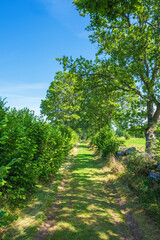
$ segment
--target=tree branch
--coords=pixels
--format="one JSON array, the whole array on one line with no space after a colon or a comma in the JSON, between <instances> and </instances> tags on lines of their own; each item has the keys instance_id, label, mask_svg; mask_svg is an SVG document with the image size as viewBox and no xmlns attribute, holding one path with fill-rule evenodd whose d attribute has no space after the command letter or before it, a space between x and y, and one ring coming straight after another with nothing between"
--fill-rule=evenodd
<instances>
[{"instance_id":1,"label":"tree branch","mask_svg":"<svg viewBox=\"0 0 160 240\"><path fill-rule=\"evenodd\" d=\"M136 89L137 88L132 87L128 84L126 83L128 82L123 82L121 80L121 84L122 83L125 85L126 85L126 87L118 86L116 90L120 89L124 91L130 91L134 92L138 95L143 99L148 100L148 98L141 93L140 90ZM98 76L105 78L107 77L107 79L109 82L113 79L114 79L116 78L112 75L98 74L87 74L83 75L83 74L79 76L83 76L81 77L88 75L86 76L90 76L93 77L91 76L100 77ZM107 84L105 83L101 83L103 84L99 84L92 86L92 89L100 87L107 86ZM128 87L128 89L125 88ZM113 81L112 84L113 86ZM115 88L114 89L115 91Z\"/></svg>"}]
</instances>

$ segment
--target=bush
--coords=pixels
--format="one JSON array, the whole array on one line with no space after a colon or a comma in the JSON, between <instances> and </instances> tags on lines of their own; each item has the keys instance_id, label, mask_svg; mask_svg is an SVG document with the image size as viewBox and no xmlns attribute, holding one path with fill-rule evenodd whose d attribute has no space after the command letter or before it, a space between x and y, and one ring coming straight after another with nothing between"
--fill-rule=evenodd
<instances>
[{"instance_id":1,"label":"bush","mask_svg":"<svg viewBox=\"0 0 160 240\"><path fill-rule=\"evenodd\" d=\"M151 160L151 157L146 155L147 154L136 153L138 152L133 152L133 153L127 156L127 159L126 164L127 170L130 176L131 173L135 175L135 177L142 176L147 176L151 167L152 167L155 162L154 160Z\"/></svg>"},{"instance_id":2,"label":"bush","mask_svg":"<svg viewBox=\"0 0 160 240\"><path fill-rule=\"evenodd\" d=\"M37 162L37 158L40 153L42 140L41 139L43 136L42 127L42 123L34 115L34 114L27 109L25 109L18 111L15 108L6 114L5 121L5 127L3 133L3 143L1 140L1 147L0 166L10 166L10 170L8 175L6 179L7 182L3 190L4 194L11 201L16 203L18 199L25 199L29 192L31 192L35 185L37 181L38 174Z\"/></svg>"},{"instance_id":3,"label":"bush","mask_svg":"<svg viewBox=\"0 0 160 240\"><path fill-rule=\"evenodd\" d=\"M61 165L63 159L66 157L73 146L72 141L72 130L64 126L54 126L54 127L50 124L45 123L43 126L44 132L42 144L42 152L39 158L38 164L39 174L39 178L44 180L55 174L58 169Z\"/></svg>"},{"instance_id":4,"label":"bush","mask_svg":"<svg viewBox=\"0 0 160 240\"><path fill-rule=\"evenodd\" d=\"M18 205L28 197L33 191L35 186L39 180L43 180L48 181L50 177L56 173L62 162L77 140L77 134L71 129L65 126L55 126L42 120L41 118L35 116L33 112L27 109L23 109L18 111L15 109L10 110L5 107L5 102L0 99L0 199L1 203ZM0 214L0 226L9 221L10 217L2 208Z\"/></svg>"},{"instance_id":5,"label":"bush","mask_svg":"<svg viewBox=\"0 0 160 240\"><path fill-rule=\"evenodd\" d=\"M142 154L138 153L134 153L130 155L126 158L125 165L125 170L122 174L122 179L129 187L138 197L139 201L147 211L151 217L152 216L158 223L160 223L159 219L160 211L159 200L160 190L159 183L154 182L151 178L148 178L149 172L153 167L156 162L150 158L152 157Z\"/></svg>"},{"instance_id":6,"label":"bush","mask_svg":"<svg viewBox=\"0 0 160 240\"><path fill-rule=\"evenodd\" d=\"M55 126L42 120L42 119L35 116L33 112L27 109L23 109L18 111L15 109L10 110L5 107L5 101L0 98L0 195L1 207L7 204L11 204L18 205L26 199L33 191L35 186L39 180L43 180L48 181L50 177L56 173L62 162L78 139L77 134L71 129L65 126ZM7 225L16 218L11 215L3 209L0 209L0 228Z\"/></svg>"},{"instance_id":7,"label":"bush","mask_svg":"<svg viewBox=\"0 0 160 240\"><path fill-rule=\"evenodd\" d=\"M130 139L130 137L131 137L129 133L125 131L124 134L124 136L126 140Z\"/></svg>"},{"instance_id":8,"label":"bush","mask_svg":"<svg viewBox=\"0 0 160 240\"><path fill-rule=\"evenodd\" d=\"M62 161L71 149L73 145L72 145L71 141L73 136L73 131L65 126L54 126L51 124L45 122L38 118L34 116L33 112L32 112L27 109L19 110L13 109L6 114L5 121L5 126L1 135L0 148L1 153L0 160L0 166L10 166L10 170L6 178L6 183L3 189L4 197L6 196L11 202L18 203L16 200L25 199L29 192L31 192L37 183L38 179L48 179L51 175L55 174L60 166Z\"/></svg>"},{"instance_id":9,"label":"bush","mask_svg":"<svg viewBox=\"0 0 160 240\"><path fill-rule=\"evenodd\" d=\"M102 156L104 157L111 154L115 154L118 150L121 143L122 144L123 141L118 139L116 135L114 133L112 129L108 127L104 127L92 138L91 143L97 147L98 151L102 152Z\"/></svg>"}]
</instances>

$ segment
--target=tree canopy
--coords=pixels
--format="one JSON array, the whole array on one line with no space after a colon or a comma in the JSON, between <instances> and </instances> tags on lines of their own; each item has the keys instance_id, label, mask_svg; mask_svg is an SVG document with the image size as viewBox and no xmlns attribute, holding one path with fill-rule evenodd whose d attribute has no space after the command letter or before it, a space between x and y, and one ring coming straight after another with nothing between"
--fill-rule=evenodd
<instances>
[{"instance_id":1,"label":"tree canopy","mask_svg":"<svg viewBox=\"0 0 160 240\"><path fill-rule=\"evenodd\" d=\"M100 58L102 58L106 65L103 70L106 72L106 76L108 76L108 68L110 70L114 86L119 84L119 88L137 95L142 99L146 106L148 114L147 120L148 124L146 131L147 148L149 149L154 141L155 137L155 131L159 123L160 109L160 73L159 69L160 65L160 6L157 0L142 0L134 1L126 0L122 1L116 0L115 1L103 0L92 1L86 0L75 0L74 3L79 11L82 13L90 15L90 25L87 30L91 31L90 39L92 43L96 43L98 46L98 54Z\"/></svg>"},{"instance_id":2,"label":"tree canopy","mask_svg":"<svg viewBox=\"0 0 160 240\"><path fill-rule=\"evenodd\" d=\"M87 60L82 57L75 59L67 57L57 59L63 66L63 72L57 73L55 79L48 90L46 100L42 101L42 113L46 114L51 121L63 121L77 128L77 126L87 129L91 127L97 130L105 125L110 125L114 122L119 127L133 129L144 129L146 138L146 148L149 152L154 145L155 139L155 132L159 123L160 113L160 73L159 69L160 65L160 15L159 17L160 7L158 1L152 0L116 0L112 1L106 0L99 0L95 1L89 0L74 0L73 2L81 15L89 14L90 18L90 24L86 29L91 32L90 39L91 43L96 44L98 49L95 61Z\"/></svg>"}]
</instances>

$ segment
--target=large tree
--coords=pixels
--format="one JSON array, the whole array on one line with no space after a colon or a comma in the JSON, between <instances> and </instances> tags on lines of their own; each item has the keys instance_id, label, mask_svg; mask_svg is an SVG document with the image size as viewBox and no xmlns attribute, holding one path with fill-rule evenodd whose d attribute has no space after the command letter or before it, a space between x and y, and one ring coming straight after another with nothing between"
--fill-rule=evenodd
<instances>
[{"instance_id":1,"label":"large tree","mask_svg":"<svg viewBox=\"0 0 160 240\"><path fill-rule=\"evenodd\" d=\"M46 99L41 101L41 113L47 116L47 119L51 121L53 123L59 123L67 125L73 128L75 128L76 122L77 122L79 118L78 114L80 107L80 95L74 91L74 88L76 80L74 74L58 71L55 76L54 81L52 81L47 92Z\"/></svg>"},{"instance_id":2,"label":"large tree","mask_svg":"<svg viewBox=\"0 0 160 240\"><path fill-rule=\"evenodd\" d=\"M42 100L41 107L41 113L47 116L47 119L54 123L62 123L71 127L75 130L80 130L84 133L90 134L95 134L98 130L107 125L111 127L113 116L117 115L117 111L120 108L121 96L118 92L112 91L112 86L108 84L105 87L101 82L100 76L95 74L96 68L98 72L99 67L90 61L89 62L82 58L75 61L71 59L63 58L63 63L64 71L57 72L54 79L51 83L47 92L46 99ZM90 73L92 70L94 73L94 78ZM66 68L70 68L69 72L66 71ZM86 71L90 72L88 77Z\"/></svg>"},{"instance_id":3,"label":"large tree","mask_svg":"<svg viewBox=\"0 0 160 240\"><path fill-rule=\"evenodd\" d=\"M94 61L86 59L82 57L75 59L64 56L61 60L61 58L57 59L63 66L65 72L67 70L76 77L75 91L80 94L81 98L80 110L79 115L82 120L90 126L89 129L90 133L96 132L103 127L107 125L110 126L114 124L123 128L129 127L131 131L136 126L144 126L144 119L146 115L146 112L143 106L143 102L133 93L127 91L125 87L119 81L115 80L113 75L114 67L108 66L108 62L98 59ZM85 115L85 121L83 120ZM85 126L83 124L82 128Z\"/></svg>"},{"instance_id":4,"label":"large tree","mask_svg":"<svg viewBox=\"0 0 160 240\"><path fill-rule=\"evenodd\" d=\"M90 40L98 45L98 54L101 54L104 63L105 61L105 66L102 72L105 79L112 80L112 84L117 88L119 83L119 89L128 92L133 93L143 100L143 104L145 103L147 111L147 126L145 131L146 141L146 150L149 151L154 147L155 139L155 132L159 123L160 115L160 33L160 6L159 1L155 0L116 0L112 1L108 0L75 0L74 3L81 14L90 14L90 25L88 28L91 32Z\"/></svg>"}]
</instances>

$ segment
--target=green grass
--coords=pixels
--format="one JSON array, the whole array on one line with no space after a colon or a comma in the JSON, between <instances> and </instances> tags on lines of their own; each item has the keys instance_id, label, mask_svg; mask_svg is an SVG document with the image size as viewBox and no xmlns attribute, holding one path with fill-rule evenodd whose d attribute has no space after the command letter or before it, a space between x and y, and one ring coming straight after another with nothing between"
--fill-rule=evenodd
<instances>
[{"instance_id":1,"label":"green grass","mask_svg":"<svg viewBox=\"0 0 160 240\"><path fill-rule=\"evenodd\" d=\"M112 160L110 161L96 157L86 144L82 142L76 157L70 159L60 170L55 180L51 185L45 186L40 186L37 190L37 194L27 207L19 212L20 218L11 225L6 234L4 234L2 239L9 240L35 240L37 235L37 229L42 223L41 230L46 227L44 240L90 240L107 240L134 239L133 234L133 230L139 234L139 239L146 240L150 239L154 240L158 240L160 232L149 220L145 216L143 211L136 202L135 198L126 187L119 179L119 173L124 171L123 166L119 163ZM139 228L133 224L134 220L139 226ZM50 216L50 222L47 218L47 215Z\"/></svg>"},{"instance_id":2,"label":"green grass","mask_svg":"<svg viewBox=\"0 0 160 240\"><path fill-rule=\"evenodd\" d=\"M120 197L125 200L125 204L129 211L132 215L141 230L143 238L141 238L146 240L150 239L154 240L156 239L158 240L160 235L160 216L158 196L159 196L159 184L154 183L150 180L145 176L141 174L138 175L137 171L145 167L144 163L142 163L142 158L139 157L139 166L138 164L135 170L134 168L130 169L126 168L125 164L124 164L123 160L118 160L115 158L110 160L108 165L112 172L112 175L110 175L110 180L109 180L116 189ZM141 188L142 184L143 184L149 181L151 181L152 183L148 190L143 191ZM150 206L150 209L147 208Z\"/></svg>"},{"instance_id":3,"label":"green grass","mask_svg":"<svg viewBox=\"0 0 160 240\"><path fill-rule=\"evenodd\" d=\"M57 199L57 208L54 213L55 219L55 225L48 230L51 232L55 232L47 235L46 239L62 240L69 240L108 239L113 240L120 239L118 231L118 226L121 226L121 229L128 234L128 230L125 223L125 216L121 212L119 204L116 203L116 199L112 193L107 194L104 188L103 182L105 181L105 174L99 162L99 159L93 157L91 152L85 144L80 144L79 151L74 166L68 177L68 182L66 186L62 191L60 195L60 199Z\"/></svg>"},{"instance_id":4,"label":"green grass","mask_svg":"<svg viewBox=\"0 0 160 240\"><path fill-rule=\"evenodd\" d=\"M131 138L126 140L124 137L119 138L125 141L124 143L124 147L125 146L129 148L130 147L134 147L138 150L143 151L145 150L145 138Z\"/></svg>"},{"instance_id":5,"label":"green grass","mask_svg":"<svg viewBox=\"0 0 160 240\"><path fill-rule=\"evenodd\" d=\"M46 240L82 240L80 239L86 240L90 239L95 240L107 240L134 239L134 231L139 234L139 239L146 239L158 240L160 236L156 233L157 229L153 230L152 226L149 226L145 217L142 212L142 209L138 209L138 207L133 200L133 196L130 198L125 195L130 193L125 190L124 184L119 182L117 172L111 170L113 166L109 166L104 160L93 156L93 154L86 145L87 144L82 143L79 148L79 151L73 168L68 177L68 181L62 190L59 195L59 199L57 199L56 208L53 213L54 224L48 227L46 238ZM137 219L140 225L140 231L137 226L136 228L133 223Z\"/></svg>"},{"instance_id":6,"label":"green grass","mask_svg":"<svg viewBox=\"0 0 160 240\"><path fill-rule=\"evenodd\" d=\"M18 216L18 220L12 223L7 229L7 231L3 231L0 235L0 239L9 240L30 240L34 239L37 234L37 229L42 223L46 218L46 214L53 204L55 198L62 181L64 178L74 159L74 158L73 154L72 156L68 157L68 161L65 162L59 170L52 182L51 182L47 184L37 185L35 192L31 198L26 204L26 206L27 207L14 209L11 214Z\"/></svg>"}]
</instances>

